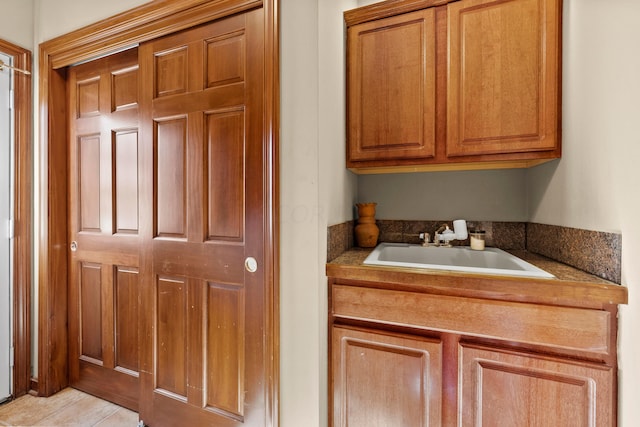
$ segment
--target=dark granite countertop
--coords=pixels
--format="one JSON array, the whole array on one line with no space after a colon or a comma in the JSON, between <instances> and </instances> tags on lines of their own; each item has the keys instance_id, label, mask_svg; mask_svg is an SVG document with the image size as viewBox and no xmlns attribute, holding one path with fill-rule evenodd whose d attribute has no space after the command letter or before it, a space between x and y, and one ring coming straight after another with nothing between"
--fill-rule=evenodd
<instances>
[{"instance_id":1,"label":"dark granite countertop","mask_svg":"<svg viewBox=\"0 0 640 427\"><path fill-rule=\"evenodd\" d=\"M606 280L573 267L533 253L525 250L506 250L510 253L554 275L555 278L544 280L554 280L611 285L617 285L614 283ZM374 266L366 266L362 263L371 252L372 248L353 248L344 252L336 258L330 261L328 264L349 266L361 266L364 268L377 268ZM460 273L456 272L456 274L465 274L469 275L482 276L482 274L476 273ZM401 270L427 271L424 269L413 269L404 268ZM430 272L442 274L442 270L429 270ZM393 267L382 267L385 268L395 268Z\"/></svg>"},{"instance_id":2,"label":"dark granite countertop","mask_svg":"<svg viewBox=\"0 0 640 427\"><path fill-rule=\"evenodd\" d=\"M475 298L482 298L506 301L531 303L595 309L604 309L612 304L626 304L628 300L628 291L626 287L606 280L573 267L524 250L507 250L512 254L554 275L554 278L539 278L451 271L430 269L386 266L364 265L363 262L373 249L352 248L347 250L326 264L326 273L330 280L331 285L344 285L374 287L395 290Z\"/></svg>"}]
</instances>

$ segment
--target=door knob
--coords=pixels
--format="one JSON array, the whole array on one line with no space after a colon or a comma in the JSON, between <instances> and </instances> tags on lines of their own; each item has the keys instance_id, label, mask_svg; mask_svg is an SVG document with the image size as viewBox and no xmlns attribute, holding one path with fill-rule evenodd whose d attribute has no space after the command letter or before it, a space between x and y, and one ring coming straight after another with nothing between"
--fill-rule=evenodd
<instances>
[{"instance_id":1,"label":"door knob","mask_svg":"<svg viewBox=\"0 0 640 427\"><path fill-rule=\"evenodd\" d=\"M249 272L253 273L257 271L258 265L257 261L255 258L251 257L247 257L245 260L245 269Z\"/></svg>"},{"instance_id":2,"label":"door knob","mask_svg":"<svg viewBox=\"0 0 640 427\"><path fill-rule=\"evenodd\" d=\"M78 245L76 241L72 241L70 245L70 250L73 252L77 251Z\"/></svg>"}]
</instances>

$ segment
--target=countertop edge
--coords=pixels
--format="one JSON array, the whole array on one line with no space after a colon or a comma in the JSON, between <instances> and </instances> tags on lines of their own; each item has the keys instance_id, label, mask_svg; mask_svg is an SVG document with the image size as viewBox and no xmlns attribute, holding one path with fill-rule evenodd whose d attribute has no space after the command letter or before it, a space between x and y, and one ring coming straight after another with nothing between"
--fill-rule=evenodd
<instances>
[{"instance_id":1,"label":"countertop edge","mask_svg":"<svg viewBox=\"0 0 640 427\"><path fill-rule=\"evenodd\" d=\"M628 304L628 289L624 286L613 283L549 259L537 255L525 257L528 262L544 264L546 268L538 266L546 270L568 269L580 278L558 276L551 279L489 275L425 269L362 265L362 261L370 251L356 248L345 252L340 256L326 264L326 275L338 281L347 284L377 287L382 283L387 288L416 292L435 293L446 295L474 297L499 300L598 309L602 309L608 305Z\"/></svg>"}]
</instances>

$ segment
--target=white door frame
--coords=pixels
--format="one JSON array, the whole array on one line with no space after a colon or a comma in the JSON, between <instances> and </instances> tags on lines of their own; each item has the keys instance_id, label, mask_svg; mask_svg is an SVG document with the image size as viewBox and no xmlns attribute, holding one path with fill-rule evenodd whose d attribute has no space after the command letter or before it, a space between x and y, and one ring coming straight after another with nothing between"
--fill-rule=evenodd
<instances>
[{"instance_id":1,"label":"white door frame","mask_svg":"<svg viewBox=\"0 0 640 427\"><path fill-rule=\"evenodd\" d=\"M33 260L32 240L33 232L33 177L32 104L32 56L30 51L0 38L0 52L11 59L11 65L24 72L11 71L9 75L12 81L13 90L11 147L13 154L13 163L10 174L10 179L13 195L10 213L13 223L11 233L13 237L9 243L13 256L10 266L12 279L9 285L9 291L12 297L9 313L13 325L10 329L10 343L13 348L10 353L12 397L18 397L37 387L36 380L32 377L33 373L31 363L31 341L33 333L31 318L32 301L31 295ZM5 237L8 225L0 223L0 236ZM0 314L5 326L9 323L4 321L4 314ZM7 77L7 66L2 74ZM3 165L2 170L9 173Z\"/></svg>"},{"instance_id":2,"label":"white door frame","mask_svg":"<svg viewBox=\"0 0 640 427\"><path fill-rule=\"evenodd\" d=\"M12 333L13 327L13 301L11 289L13 281L12 276L12 249L11 241L13 233L12 227L13 195L14 187L12 178L14 169L13 152L14 131L13 126L13 72L5 67L0 73L0 402L12 397L13 391L12 371L13 341ZM12 65L12 57L0 52L0 59L4 64Z\"/></svg>"}]
</instances>

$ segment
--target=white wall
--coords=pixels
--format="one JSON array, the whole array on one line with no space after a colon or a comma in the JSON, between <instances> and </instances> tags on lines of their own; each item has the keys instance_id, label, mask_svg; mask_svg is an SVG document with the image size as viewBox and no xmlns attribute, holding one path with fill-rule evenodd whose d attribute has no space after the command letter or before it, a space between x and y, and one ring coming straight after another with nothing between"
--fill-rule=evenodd
<instances>
[{"instance_id":1,"label":"white wall","mask_svg":"<svg viewBox=\"0 0 640 427\"><path fill-rule=\"evenodd\" d=\"M37 39L38 43L45 41L96 22L148 2L149 0L33 0L35 3Z\"/></svg>"},{"instance_id":2,"label":"white wall","mask_svg":"<svg viewBox=\"0 0 640 427\"><path fill-rule=\"evenodd\" d=\"M0 21L0 38L26 49L33 50L33 42L34 38L33 33L34 27L33 22L34 4L34 0L3 0L1 4L2 10L1 9L2 18Z\"/></svg>"},{"instance_id":3,"label":"white wall","mask_svg":"<svg viewBox=\"0 0 640 427\"><path fill-rule=\"evenodd\" d=\"M323 416L320 402L324 399L321 386L323 371L323 345L320 341L321 320L320 283L321 268L318 235L320 225L319 186L319 125L318 6L318 0L283 0L281 4L281 178L281 254L280 312L281 426L318 425L318 420Z\"/></svg>"},{"instance_id":4,"label":"white wall","mask_svg":"<svg viewBox=\"0 0 640 427\"><path fill-rule=\"evenodd\" d=\"M636 0L564 0L563 91L563 159L555 165L543 165L528 172L528 186L530 193L531 221L603 231L622 232L622 281L629 289L629 304L621 307L619 341L620 382L619 387L619 426L636 426L640 417L638 398L640 394L640 265L640 188L640 133L637 128L640 120L640 58L638 54L640 3Z\"/></svg>"},{"instance_id":5,"label":"white wall","mask_svg":"<svg viewBox=\"0 0 640 427\"><path fill-rule=\"evenodd\" d=\"M352 207L355 202L356 177L344 168L345 160L344 60L343 11L356 6L353 0L320 1L316 0L282 0L281 5L282 92L281 125L281 337L281 426L322 426L327 424L327 292L324 264L326 260L326 226L352 219Z\"/></svg>"},{"instance_id":6,"label":"white wall","mask_svg":"<svg viewBox=\"0 0 640 427\"><path fill-rule=\"evenodd\" d=\"M322 261L326 260L326 224L331 225L353 219L353 209L356 202L357 176L345 169L346 158L345 140L346 136L345 73L345 44L343 12L357 7L356 0L338 0L326 1L318 0L319 8L319 112L320 124L319 128L320 200L322 224L319 233Z\"/></svg>"}]
</instances>

